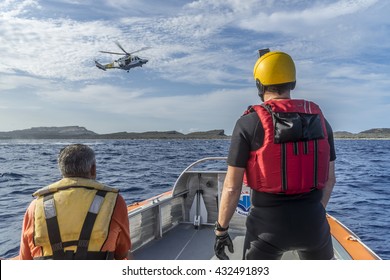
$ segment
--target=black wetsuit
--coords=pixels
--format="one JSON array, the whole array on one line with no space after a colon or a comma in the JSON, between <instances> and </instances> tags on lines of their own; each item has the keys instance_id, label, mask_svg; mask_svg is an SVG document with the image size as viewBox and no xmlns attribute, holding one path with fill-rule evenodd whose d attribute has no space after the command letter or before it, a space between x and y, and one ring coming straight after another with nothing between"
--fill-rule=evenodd
<instances>
[{"instance_id":1,"label":"black wetsuit","mask_svg":"<svg viewBox=\"0 0 390 280\"><path fill-rule=\"evenodd\" d=\"M322 190L316 190L303 194L289 195L265 193L252 190L252 207L246 222L247 230L244 246L244 259L280 259L285 251L298 250L301 259L330 259L334 256L329 227L326 219L325 210L320 202L322 197ZM237 122L233 132L228 159L228 165L238 167L245 168L251 151L255 151L262 146L264 137L264 130L257 113L253 112L241 117ZM332 128L326 121L330 151L330 161L336 160Z\"/></svg>"}]
</instances>

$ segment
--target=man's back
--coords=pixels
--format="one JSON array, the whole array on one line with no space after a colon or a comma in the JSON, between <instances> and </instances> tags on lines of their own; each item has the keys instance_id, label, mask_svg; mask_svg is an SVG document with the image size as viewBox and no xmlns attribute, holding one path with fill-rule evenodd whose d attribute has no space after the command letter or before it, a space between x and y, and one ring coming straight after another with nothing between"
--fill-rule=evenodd
<instances>
[{"instance_id":1,"label":"man's back","mask_svg":"<svg viewBox=\"0 0 390 280\"><path fill-rule=\"evenodd\" d=\"M118 194L118 190L108 187L96 181L96 166L95 153L90 147L80 144L74 144L65 147L59 152L58 163L63 179L35 192L36 199L29 206L24 216L19 259L26 259L40 258L47 259L121 259L128 257L131 246L129 232L129 223L127 213L127 207L123 197Z\"/></svg>"}]
</instances>

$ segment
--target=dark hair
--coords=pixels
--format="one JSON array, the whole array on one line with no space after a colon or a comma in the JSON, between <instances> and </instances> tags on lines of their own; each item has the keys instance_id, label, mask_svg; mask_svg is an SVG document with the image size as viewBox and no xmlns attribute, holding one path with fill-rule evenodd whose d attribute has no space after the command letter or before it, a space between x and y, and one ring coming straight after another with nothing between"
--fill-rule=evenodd
<instances>
[{"instance_id":1,"label":"dark hair","mask_svg":"<svg viewBox=\"0 0 390 280\"><path fill-rule=\"evenodd\" d=\"M264 86L264 91L267 91L275 93L281 94L287 91L294 89L295 85L295 82L291 82L287 83L274 85Z\"/></svg>"},{"instance_id":2,"label":"dark hair","mask_svg":"<svg viewBox=\"0 0 390 280\"><path fill-rule=\"evenodd\" d=\"M63 177L80 177L87 178L90 173L92 166L96 164L94 151L89 147L85 145L79 144L73 144L68 146L67 146L60 151L58 158L58 165Z\"/></svg>"}]
</instances>

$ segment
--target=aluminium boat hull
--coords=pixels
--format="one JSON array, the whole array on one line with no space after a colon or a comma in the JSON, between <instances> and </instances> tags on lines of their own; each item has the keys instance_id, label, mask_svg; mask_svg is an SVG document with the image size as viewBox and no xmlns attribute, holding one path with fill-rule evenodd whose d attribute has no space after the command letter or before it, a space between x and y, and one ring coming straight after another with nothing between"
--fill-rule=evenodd
<instances>
[{"instance_id":1,"label":"aluminium boat hull","mask_svg":"<svg viewBox=\"0 0 390 280\"><path fill-rule=\"evenodd\" d=\"M213 249L215 237L213 229L213 225L217 218L221 192L226 173L226 168L223 163L227 162L225 157L215 157L202 159L192 164L183 171L176 181L172 190L138 203L127 206L130 225L130 233L133 249L134 259L177 260L199 260L216 259ZM326 215L330 225L335 255L335 259L342 260L376 260L381 259L350 230L331 215ZM229 232L232 238L235 250L233 254L228 253L230 259L242 259L243 244L245 233L245 219L250 207L250 188L243 186L240 202L230 224ZM284 254L283 259L298 259L298 253L291 251Z\"/></svg>"}]
</instances>

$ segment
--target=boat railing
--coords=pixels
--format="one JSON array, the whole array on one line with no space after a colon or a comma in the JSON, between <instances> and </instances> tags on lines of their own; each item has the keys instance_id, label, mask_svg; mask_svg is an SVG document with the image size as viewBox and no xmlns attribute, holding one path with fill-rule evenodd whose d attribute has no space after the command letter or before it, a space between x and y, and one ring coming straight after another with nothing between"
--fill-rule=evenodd
<instances>
[{"instance_id":1,"label":"boat railing","mask_svg":"<svg viewBox=\"0 0 390 280\"><path fill-rule=\"evenodd\" d=\"M174 185L172 191L152 198L143 202L142 204L130 206L128 215L130 223L130 233L132 242L133 250L135 250L155 239L159 239L168 231L180 223L191 223L196 227L212 225L217 218L220 196L226 173L226 157L208 157L197 161L188 166L179 176ZM216 162L223 162L224 166L218 168L214 165L209 163Z\"/></svg>"}]
</instances>

